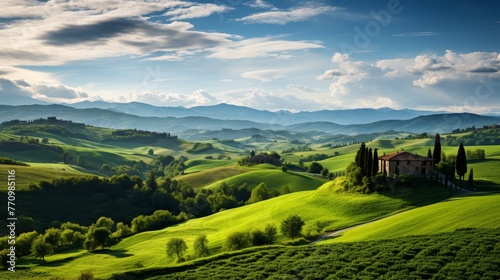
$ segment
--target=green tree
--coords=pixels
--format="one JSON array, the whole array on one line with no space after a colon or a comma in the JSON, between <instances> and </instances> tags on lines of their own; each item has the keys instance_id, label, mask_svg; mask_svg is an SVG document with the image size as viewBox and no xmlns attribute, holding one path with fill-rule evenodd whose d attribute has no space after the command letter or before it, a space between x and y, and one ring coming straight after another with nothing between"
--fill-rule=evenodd
<instances>
[{"instance_id":1,"label":"green tree","mask_svg":"<svg viewBox=\"0 0 500 280\"><path fill-rule=\"evenodd\" d=\"M148 155L153 156L154 154L154 150L153 149L149 149L148 151Z\"/></svg>"},{"instance_id":2,"label":"green tree","mask_svg":"<svg viewBox=\"0 0 500 280\"><path fill-rule=\"evenodd\" d=\"M208 246L208 242L209 242L206 235L204 234L200 235L195 239L193 246L197 256L200 257L205 257L210 255L210 252Z\"/></svg>"},{"instance_id":3,"label":"green tree","mask_svg":"<svg viewBox=\"0 0 500 280\"><path fill-rule=\"evenodd\" d=\"M110 231L112 231L115 224L115 222L110 218L108 217L104 217L102 216L96 221L95 226L96 228L101 227L107 228Z\"/></svg>"},{"instance_id":4,"label":"green tree","mask_svg":"<svg viewBox=\"0 0 500 280\"><path fill-rule=\"evenodd\" d=\"M44 263L45 261L45 256L53 254L54 252L53 246L50 243L46 242L42 236L40 236L34 240L32 244L31 250L34 256L37 257L41 258Z\"/></svg>"},{"instance_id":5,"label":"green tree","mask_svg":"<svg viewBox=\"0 0 500 280\"><path fill-rule=\"evenodd\" d=\"M459 147L456 159L456 172L459 176L460 184L460 186L462 186L462 182L464 179L464 175L466 174L467 170L467 164L466 153L463 144L461 143Z\"/></svg>"},{"instance_id":6,"label":"green tree","mask_svg":"<svg viewBox=\"0 0 500 280\"><path fill-rule=\"evenodd\" d=\"M437 165L441 160L441 144L440 135L438 134L436 134L435 138L434 147L432 155L434 156L434 164Z\"/></svg>"},{"instance_id":7,"label":"green tree","mask_svg":"<svg viewBox=\"0 0 500 280\"><path fill-rule=\"evenodd\" d=\"M151 170L148 175L148 177L145 184L146 187L154 191L155 190L158 188L158 183L156 181L156 172L153 170Z\"/></svg>"},{"instance_id":8,"label":"green tree","mask_svg":"<svg viewBox=\"0 0 500 280\"><path fill-rule=\"evenodd\" d=\"M473 189L474 183L473 173L473 169L471 167L469 174L468 183L469 181L469 188Z\"/></svg>"},{"instance_id":9,"label":"green tree","mask_svg":"<svg viewBox=\"0 0 500 280\"><path fill-rule=\"evenodd\" d=\"M178 261L180 261L183 255L186 251L187 250L187 246L184 240L180 238L176 238L174 237L169 240L166 245L166 252L168 257L173 257L174 255L177 256Z\"/></svg>"},{"instance_id":10,"label":"green tree","mask_svg":"<svg viewBox=\"0 0 500 280\"><path fill-rule=\"evenodd\" d=\"M250 233L252 245L255 246L260 246L268 244L268 240L264 232L260 229L255 229Z\"/></svg>"},{"instance_id":11,"label":"green tree","mask_svg":"<svg viewBox=\"0 0 500 280\"><path fill-rule=\"evenodd\" d=\"M43 236L43 240L53 246L58 246L61 240L61 233L59 229L53 228L51 228L46 230L44 235Z\"/></svg>"},{"instance_id":12,"label":"green tree","mask_svg":"<svg viewBox=\"0 0 500 280\"><path fill-rule=\"evenodd\" d=\"M325 177L327 177L329 173L329 170L326 168L325 168L321 170L320 174Z\"/></svg>"},{"instance_id":13,"label":"green tree","mask_svg":"<svg viewBox=\"0 0 500 280\"><path fill-rule=\"evenodd\" d=\"M251 241L250 236L247 232L233 232L227 236L225 244L225 248L230 251L239 250L250 246L251 245Z\"/></svg>"},{"instance_id":14,"label":"green tree","mask_svg":"<svg viewBox=\"0 0 500 280\"><path fill-rule=\"evenodd\" d=\"M322 165L317 162L313 162L309 165L308 170L308 172L311 173L320 174L323 169L324 169Z\"/></svg>"},{"instance_id":15,"label":"green tree","mask_svg":"<svg viewBox=\"0 0 500 280\"><path fill-rule=\"evenodd\" d=\"M295 214L291 214L282 222L281 226L281 230L283 234L284 235L291 238L292 240L296 238L301 236L302 227L303 227L305 223L304 222L301 217Z\"/></svg>"},{"instance_id":16,"label":"green tree","mask_svg":"<svg viewBox=\"0 0 500 280\"><path fill-rule=\"evenodd\" d=\"M427 157L429 158L433 158L432 155L431 149L428 149Z\"/></svg>"},{"instance_id":17,"label":"green tree","mask_svg":"<svg viewBox=\"0 0 500 280\"><path fill-rule=\"evenodd\" d=\"M262 182L258 186L253 189L252 189L250 197L248 201L248 203L253 203L268 199L272 197L272 193L270 189L268 188L266 184Z\"/></svg>"},{"instance_id":18,"label":"green tree","mask_svg":"<svg viewBox=\"0 0 500 280\"><path fill-rule=\"evenodd\" d=\"M287 172L288 170L287 166L285 165L284 164L281 168L282 172Z\"/></svg>"},{"instance_id":19,"label":"green tree","mask_svg":"<svg viewBox=\"0 0 500 280\"><path fill-rule=\"evenodd\" d=\"M379 168L378 154L378 150L376 147L373 152L373 157L372 172L372 176L376 176L378 172Z\"/></svg>"},{"instance_id":20,"label":"green tree","mask_svg":"<svg viewBox=\"0 0 500 280\"><path fill-rule=\"evenodd\" d=\"M96 227L94 223L89 229L85 236L85 240L83 244L84 248L89 251L93 251L99 247L104 248L109 247L115 242L111 237L111 230L106 227Z\"/></svg>"},{"instance_id":21,"label":"green tree","mask_svg":"<svg viewBox=\"0 0 500 280\"><path fill-rule=\"evenodd\" d=\"M264 230L268 243L269 244L274 244L276 241L277 233L277 229L275 225L276 224L269 223L271 224L267 224Z\"/></svg>"},{"instance_id":22,"label":"green tree","mask_svg":"<svg viewBox=\"0 0 500 280\"><path fill-rule=\"evenodd\" d=\"M366 164L365 171L365 176L370 177L372 177L373 165L373 160L372 149L370 148L369 147L368 152Z\"/></svg>"}]
</instances>

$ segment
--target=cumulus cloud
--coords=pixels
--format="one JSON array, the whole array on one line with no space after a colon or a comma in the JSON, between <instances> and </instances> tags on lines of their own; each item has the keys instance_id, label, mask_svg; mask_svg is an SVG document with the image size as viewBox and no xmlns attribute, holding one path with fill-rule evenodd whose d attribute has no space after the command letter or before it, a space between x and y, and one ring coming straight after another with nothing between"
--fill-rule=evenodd
<instances>
[{"instance_id":1,"label":"cumulus cloud","mask_svg":"<svg viewBox=\"0 0 500 280\"><path fill-rule=\"evenodd\" d=\"M287 10L274 10L265 12L255 13L236 20L246 23L250 23L252 24L259 23L272 24L276 24L283 25L292 22L298 22L308 20L322 14L327 14L342 10L339 8L330 6L311 4L302 6L294 7Z\"/></svg>"},{"instance_id":2,"label":"cumulus cloud","mask_svg":"<svg viewBox=\"0 0 500 280\"><path fill-rule=\"evenodd\" d=\"M33 93L43 95L48 98L69 99L81 98L85 98L89 97L87 93L80 89L76 89L65 86L60 84L58 85L48 85L40 84L38 85L33 85L30 89Z\"/></svg>"},{"instance_id":3,"label":"cumulus cloud","mask_svg":"<svg viewBox=\"0 0 500 280\"><path fill-rule=\"evenodd\" d=\"M335 69L329 69L331 70L327 70L322 74L317 77L318 80L331 80L338 77L345 75L342 71Z\"/></svg>"},{"instance_id":4,"label":"cumulus cloud","mask_svg":"<svg viewBox=\"0 0 500 280\"><path fill-rule=\"evenodd\" d=\"M500 63L499 54L495 52L456 53L449 50L443 55L433 54L425 54L419 55L414 58L399 58L379 60L373 63L353 60L348 55L337 53L332 56L332 62L336 68L328 70L318 76L318 80L331 80L330 93L333 97L346 104L353 103L357 106L401 108L402 107L415 107L415 97L421 107L443 107L447 104L455 104L449 108L468 108L468 111L474 111L487 103L500 103L500 95L493 94L500 83Z\"/></svg>"}]
</instances>

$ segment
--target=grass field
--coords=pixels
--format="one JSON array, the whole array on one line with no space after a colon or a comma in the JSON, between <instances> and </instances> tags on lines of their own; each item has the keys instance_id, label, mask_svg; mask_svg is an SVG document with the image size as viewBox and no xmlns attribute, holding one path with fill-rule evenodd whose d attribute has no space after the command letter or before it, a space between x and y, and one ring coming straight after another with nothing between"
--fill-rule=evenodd
<instances>
[{"instance_id":1,"label":"grass field","mask_svg":"<svg viewBox=\"0 0 500 280\"><path fill-rule=\"evenodd\" d=\"M222 167L210 169L185 175L177 176L175 179L186 182L187 183L194 188L199 188L204 187L218 181L234 176L251 171L250 169L241 167L233 166L228 167ZM204 169L202 165L194 167L201 170Z\"/></svg>"},{"instance_id":2,"label":"grass field","mask_svg":"<svg viewBox=\"0 0 500 280\"><path fill-rule=\"evenodd\" d=\"M42 164L30 163L30 166L6 165L0 164L0 174L5 174L6 177L9 170L15 170L16 174L16 190L27 190L30 183L37 183L41 181L50 181L54 178L64 178L78 176L87 176L91 174L89 174L78 171L78 169L69 165L59 164Z\"/></svg>"},{"instance_id":3,"label":"grass field","mask_svg":"<svg viewBox=\"0 0 500 280\"><path fill-rule=\"evenodd\" d=\"M165 244L171 237L179 237L185 239L189 247L188 254L193 256L192 242L199 234L206 234L209 240L209 246L212 253L218 253L221 249L227 235L232 232L239 231L247 231L258 228L262 228L268 223L274 223L279 226L282 220L291 213L298 213L305 221L304 233L314 233L318 231L338 229L372 220L406 209L414 207L416 201L423 196L428 196L428 191L425 187L421 193L416 193L412 200L395 196L380 195L376 194L367 195L340 193L335 192L337 185L333 181L314 191L307 191L297 192L242 207L224 211L207 217L190 220L184 223L161 230L141 233L125 239L109 251L96 254L90 254L81 250L70 250L64 253L47 257L47 265L38 265L27 258L18 264L32 266L34 271L44 271L52 275L71 277L85 270L92 270L96 276L102 277L109 276L111 271L116 272L135 269L140 266L153 267L171 265L173 260L165 258ZM452 192L441 189L437 189L434 199L449 196Z\"/></svg>"},{"instance_id":4,"label":"grass field","mask_svg":"<svg viewBox=\"0 0 500 280\"><path fill-rule=\"evenodd\" d=\"M275 168L268 170L257 170L233 176L229 178L217 181L205 187L210 188L214 188L223 183L229 185L234 184L236 187L245 183L251 188L256 187L259 183L264 183L272 190L281 191L284 186L288 186L292 192L299 191L316 189L327 181L324 177L308 175L292 171L284 172Z\"/></svg>"},{"instance_id":5,"label":"grass field","mask_svg":"<svg viewBox=\"0 0 500 280\"><path fill-rule=\"evenodd\" d=\"M500 194L493 194L491 195L475 195L455 197L442 202L415 209L389 217L373 223L355 228L344 232L341 236L320 242L320 244L336 242L346 242L396 238L408 236L451 232L457 229L464 228L484 228L491 229L500 228Z\"/></svg>"}]
</instances>

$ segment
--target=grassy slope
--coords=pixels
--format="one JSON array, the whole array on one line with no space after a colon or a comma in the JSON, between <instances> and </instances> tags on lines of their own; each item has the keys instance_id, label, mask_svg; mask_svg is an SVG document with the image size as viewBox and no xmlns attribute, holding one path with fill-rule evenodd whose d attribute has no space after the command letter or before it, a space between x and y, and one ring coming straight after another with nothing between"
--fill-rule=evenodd
<instances>
[{"instance_id":1,"label":"grassy slope","mask_svg":"<svg viewBox=\"0 0 500 280\"><path fill-rule=\"evenodd\" d=\"M56 177L60 178L62 177L64 178L76 176L88 176L91 174L80 172L75 168L71 166L62 164L36 164L30 163L30 166L6 165L0 165L0 174L8 174L7 171L12 169L16 171L16 190L23 190L27 189L30 182L37 183L41 181L50 181Z\"/></svg>"},{"instance_id":2,"label":"grassy slope","mask_svg":"<svg viewBox=\"0 0 500 280\"><path fill-rule=\"evenodd\" d=\"M329 230L336 229L364 222L412 207L413 202L400 198L393 198L383 195L365 195L338 193L333 190L337 187L332 183L328 183L315 191L306 191L293 193L265 201L225 211L203 218L190 220L184 223L161 230L142 233L123 240L119 245L113 246L111 252L100 254L91 254L81 251L68 251L67 255L61 254L47 257L49 264L45 266L33 266L34 271L46 271L50 274L71 277L84 270L92 270L98 276L109 276L111 271L116 272L133 269L139 266L152 267L170 265L173 260L165 259L165 244L171 237L179 237L185 239L189 247L188 254L193 255L192 243L195 237L201 234L207 234L212 253L217 253L221 248L227 235L235 231L246 231L257 228L262 228L268 223L274 223L278 225L289 213L296 213L302 216L306 223L304 231L315 229L319 226ZM447 196L450 192L443 192L438 195Z\"/></svg>"},{"instance_id":3,"label":"grassy slope","mask_svg":"<svg viewBox=\"0 0 500 280\"><path fill-rule=\"evenodd\" d=\"M237 186L241 185L245 183L251 188L255 187L263 181L270 189L280 191L285 186L289 186L292 192L306 190L314 190L327 181L324 178L316 176L312 176L301 173L293 172L284 172L275 168L268 170L258 170L238 175L215 182L207 186L207 188L213 188L218 186L224 182L228 185L233 184Z\"/></svg>"},{"instance_id":4,"label":"grassy slope","mask_svg":"<svg viewBox=\"0 0 500 280\"><path fill-rule=\"evenodd\" d=\"M204 187L215 182L240 174L252 171L247 168L243 168L235 166L225 166L227 167L222 167L210 169L198 172L185 175L177 176L175 179L186 182L194 188L199 188ZM193 168L199 169L203 169L202 165Z\"/></svg>"},{"instance_id":5,"label":"grassy slope","mask_svg":"<svg viewBox=\"0 0 500 280\"><path fill-rule=\"evenodd\" d=\"M439 203L415 209L389 217L373 223L346 231L342 236L321 242L320 243L361 241L380 239L388 239L414 235L431 234L454 231L459 228L500 228L500 194L494 195L484 195L455 197Z\"/></svg>"}]
</instances>

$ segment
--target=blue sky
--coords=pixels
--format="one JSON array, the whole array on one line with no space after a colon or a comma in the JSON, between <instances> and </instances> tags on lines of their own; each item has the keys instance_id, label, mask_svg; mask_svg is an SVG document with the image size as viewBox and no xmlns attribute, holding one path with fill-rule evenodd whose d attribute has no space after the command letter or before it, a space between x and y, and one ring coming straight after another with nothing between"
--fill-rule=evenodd
<instances>
[{"instance_id":1,"label":"blue sky","mask_svg":"<svg viewBox=\"0 0 500 280\"><path fill-rule=\"evenodd\" d=\"M0 98L8 94L18 94L46 101L71 103L86 100L125 102L135 101L164 106L194 106L227 103L269 110L307 111L325 109L384 107L477 112L481 113L500 112L500 3L496 1L414 1L407 0L363 1L309 1L287 0L280 1L230 0L205 1L163 0L67 1L4 0L0 4L0 39Z\"/></svg>"}]
</instances>

